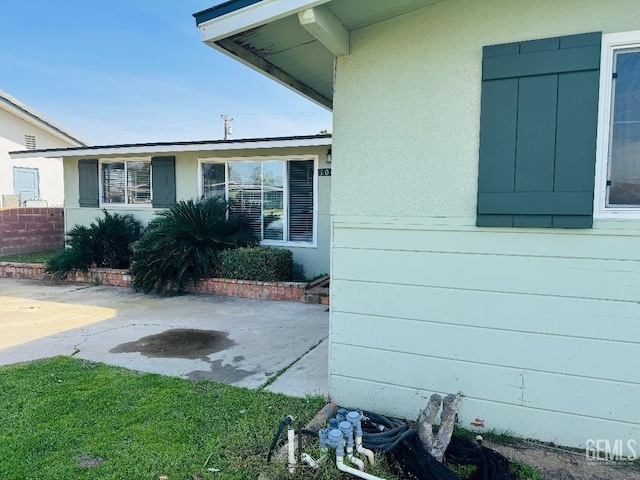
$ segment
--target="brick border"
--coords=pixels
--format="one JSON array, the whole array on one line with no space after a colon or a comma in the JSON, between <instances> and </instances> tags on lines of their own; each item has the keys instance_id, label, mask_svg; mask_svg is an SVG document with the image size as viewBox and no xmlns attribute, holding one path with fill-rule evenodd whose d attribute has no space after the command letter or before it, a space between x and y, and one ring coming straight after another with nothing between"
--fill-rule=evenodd
<instances>
[{"instance_id":1,"label":"brick border","mask_svg":"<svg viewBox=\"0 0 640 480\"><path fill-rule=\"evenodd\" d=\"M309 284L300 282L265 282L230 279L211 278L202 281L194 288L188 290L193 293L282 301L308 303L323 303L328 304L328 297L323 297L319 300L313 295L307 295ZM88 284L95 283L102 285L125 287L131 287L131 277L127 270L100 268L92 268L87 272L75 271L67 277L67 282ZM0 262L0 278L32 279L37 280L52 280L52 275L44 272L44 264L36 264L9 262Z\"/></svg>"}]
</instances>

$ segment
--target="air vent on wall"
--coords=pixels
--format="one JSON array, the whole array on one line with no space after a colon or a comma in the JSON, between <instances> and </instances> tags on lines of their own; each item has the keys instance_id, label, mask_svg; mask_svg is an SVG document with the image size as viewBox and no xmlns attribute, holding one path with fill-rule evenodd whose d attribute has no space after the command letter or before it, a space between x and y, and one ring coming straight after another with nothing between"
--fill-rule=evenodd
<instances>
[{"instance_id":1,"label":"air vent on wall","mask_svg":"<svg viewBox=\"0 0 640 480\"><path fill-rule=\"evenodd\" d=\"M25 135L25 146L27 150L35 150L36 148L36 139L35 135Z\"/></svg>"}]
</instances>

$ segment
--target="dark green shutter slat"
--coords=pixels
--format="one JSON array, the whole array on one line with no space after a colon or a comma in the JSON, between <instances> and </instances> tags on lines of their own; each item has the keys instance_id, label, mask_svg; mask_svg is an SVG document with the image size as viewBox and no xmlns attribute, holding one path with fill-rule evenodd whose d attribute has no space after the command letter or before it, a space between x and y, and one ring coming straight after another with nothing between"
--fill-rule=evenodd
<instances>
[{"instance_id":1,"label":"dark green shutter slat","mask_svg":"<svg viewBox=\"0 0 640 480\"><path fill-rule=\"evenodd\" d=\"M595 46L599 47L601 45L601 41L602 33L600 32L591 32L593 33L579 34L560 37L560 48L575 48L587 46Z\"/></svg>"},{"instance_id":2,"label":"dark green shutter slat","mask_svg":"<svg viewBox=\"0 0 640 480\"><path fill-rule=\"evenodd\" d=\"M153 208L169 208L176 200L175 162L175 157L153 157L151 162L152 176L152 182Z\"/></svg>"},{"instance_id":3,"label":"dark green shutter slat","mask_svg":"<svg viewBox=\"0 0 640 480\"><path fill-rule=\"evenodd\" d=\"M483 47L483 59L508 55L517 55L520 50L520 43L513 43L509 44L503 44L488 46Z\"/></svg>"},{"instance_id":4,"label":"dark green shutter slat","mask_svg":"<svg viewBox=\"0 0 640 480\"><path fill-rule=\"evenodd\" d=\"M481 128L480 156L483 160L479 166L479 191L510 192L514 190L515 166L513 160L516 150L518 83L515 79L488 82L483 89L481 112Z\"/></svg>"},{"instance_id":5,"label":"dark green shutter slat","mask_svg":"<svg viewBox=\"0 0 640 480\"><path fill-rule=\"evenodd\" d=\"M99 207L99 185L98 160L90 159L92 160L79 160L78 164L79 176L79 207Z\"/></svg>"},{"instance_id":6,"label":"dark green shutter slat","mask_svg":"<svg viewBox=\"0 0 640 480\"><path fill-rule=\"evenodd\" d=\"M488 193L480 193L478 200L478 209L485 214L517 214L540 215L589 215L592 210L592 194L585 192L534 192Z\"/></svg>"},{"instance_id":7,"label":"dark green shutter slat","mask_svg":"<svg viewBox=\"0 0 640 480\"><path fill-rule=\"evenodd\" d=\"M598 103L599 73L591 71L567 74L560 76L558 95L557 133L556 148L555 191L572 192L578 192L593 191L595 174L595 161L590 169L582 165L585 158L596 158L596 141L583 141L588 138L597 130L597 114Z\"/></svg>"},{"instance_id":8,"label":"dark green shutter slat","mask_svg":"<svg viewBox=\"0 0 640 480\"><path fill-rule=\"evenodd\" d=\"M501 215L481 214L477 214L477 220L476 225L479 227L513 227L513 215Z\"/></svg>"},{"instance_id":9,"label":"dark green shutter slat","mask_svg":"<svg viewBox=\"0 0 640 480\"><path fill-rule=\"evenodd\" d=\"M517 146L515 169L515 192L547 192L553 190L556 128L555 124L557 108L556 98L557 86L557 76L540 76L521 78L519 86L518 113Z\"/></svg>"},{"instance_id":10,"label":"dark green shutter slat","mask_svg":"<svg viewBox=\"0 0 640 480\"><path fill-rule=\"evenodd\" d=\"M600 49L601 33L595 33L484 47L483 52L483 70L477 226L587 228L592 225Z\"/></svg>"},{"instance_id":11,"label":"dark green shutter slat","mask_svg":"<svg viewBox=\"0 0 640 480\"><path fill-rule=\"evenodd\" d=\"M527 53L531 53L545 51L556 50L560 48L560 37L554 37L550 38L538 40L526 41L520 43L520 54Z\"/></svg>"},{"instance_id":12,"label":"dark green shutter slat","mask_svg":"<svg viewBox=\"0 0 640 480\"><path fill-rule=\"evenodd\" d=\"M505 56L486 59L483 65L483 80L488 80L538 75L554 74L577 71L598 69L600 60L600 46L589 46L572 49L561 49L553 51L537 52L512 56Z\"/></svg>"},{"instance_id":13,"label":"dark green shutter slat","mask_svg":"<svg viewBox=\"0 0 640 480\"><path fill-rule=\"evenodd\" d=\"M553 216L549 215L513 215L513 227L530 228L534 227L539 228L549 228L553 226Z\"/></svg>"}]
</instances>

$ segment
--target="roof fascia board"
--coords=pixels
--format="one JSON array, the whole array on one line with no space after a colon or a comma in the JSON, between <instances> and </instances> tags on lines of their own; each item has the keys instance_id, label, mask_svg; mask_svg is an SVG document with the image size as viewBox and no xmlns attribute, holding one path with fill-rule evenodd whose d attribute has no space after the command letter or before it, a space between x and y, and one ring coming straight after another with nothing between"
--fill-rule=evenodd
<instances>
[{"instance_id":1,"label":"roof fascia board","mask_svg":"<svg viewBox=\"0 0 640 480\"><path fill-rule=\"evenodd\" d=\"M202 42L214 42L277 20L297 13L301 11L327 3L332 0L263 0L261 1L201 23L196 22L200 30Z\"/></svg>"},{"instance_id":2,"label":"roof fascia board","mask_svg":"<svg viewBox=\"0 0 640 480\"><path fill-rule=\"evenodd\" d=\"M7 95L3 94L0 97L0 108L29 123L66 142L79 146L84 146L89 144L78 137L71 134L31 110L20 102Z\"/></svg>"},{"instance_id":3,"label":"roof fascia board","mask_svg":"<svg viewBox=\"0 0 640 480\"><path fill-rule=\"evenodd\" d=\"M282 140L268 140L253 142L216 143L204 144L192 144L188 145L170 144L154 146L136 146L118 147L110 146L82 149L54 149L50 151L19 151L9 152L12 159L35 158L53 158L82 156L87 157L102 157L110 155L138 155L179 152L247 150L277 148L298 148L318 146L331 146L332 142L331 137L323 137L319 138Z\"/></svg>"},{"instance_id":4,"label":"roof fascia board","mask_svg":"<svg viewBox=\"0 0 640 480\"><path fill-rule=\"evenodd\" d=\"M330 111L332 110L333 105L331 100L325 97L313 89L259 56L228 39L224 39L214 43L208 44L213 48L232 57L235 60L239 61L245 65L275 81L295 92L302 95L318 105Z\"/></svg>"},{"instance_id":5,"label":"roof fascia board","mask_svg":"<svg viewBox=\"0 0 640 480\"><path fill-rule=\"evenodd\" d=\"M348 55L350 50L350 34L348 29L324 6L320 6L313 8L307 9L298 13L299 23L304 28L330 51L337 57L341 56Z\"/></svg>"}]
</instances>

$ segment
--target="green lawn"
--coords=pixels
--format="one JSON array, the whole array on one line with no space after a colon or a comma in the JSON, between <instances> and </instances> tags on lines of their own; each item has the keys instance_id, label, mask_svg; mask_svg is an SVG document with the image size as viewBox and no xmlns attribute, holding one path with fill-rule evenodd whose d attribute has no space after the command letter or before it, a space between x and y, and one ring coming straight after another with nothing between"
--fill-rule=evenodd
<instances>
[{"instance_id":1,"label":"green lawn","mask_svg":"<svg viewBox=\"0 0 640 480\"><path fill-rule=\"evenodd\" d=\"M30 263L46 263L57 252L38 252L21 254L17 254L5 256L0 257L0 262L7 262Z\"/></svg>"},{"instance_id":2,"label":"green lawn","mask_svg":"<svg viewBox=\"0 0 640 480\"><path fill-rule=\"evenodd\" d=\"M324 461L316 472L300 467L294 475L289 475L283 462L265 463L269 445L280 421L289 413L306 424L326 402L319 396L300 399L258 390L251 390L204 381L195 382L153 374L142 373L68 357L58 358L0 368L0 480L92 479L109 480L156 480L165 474L169 480L280 479L348 480L355 477L338 472L332 461ZM371 473L389 480L402 478L384 455L376 454L377 464L366 469ZM535 469L522 470L522 480L536 480L541 478ZM318 460L322 453L317 444L304 450ZM454 470L464 479L475 469L458 467Z\"/></svg>"},{"instance_id":3,"label":"green lawn","mask_svg":"<svg viewBox=\"0 0 640 480\"><path fill-rule=\"evenodd\" d=\"M271 439L279 423L287 413L307 423L325 403L321 396L301 399L207 382L194 382L152 374L143 374L123 369L65 357L58 357L51 360L0 368L0 478L4 480L45 479L155 479L166 474L170 480L187 479L256 479L260 472L271 472L271 478L283 477L283 466L265 461ZM208 468L220 469L218 473L207 472Z\"/></svg>"}]
</instances>

